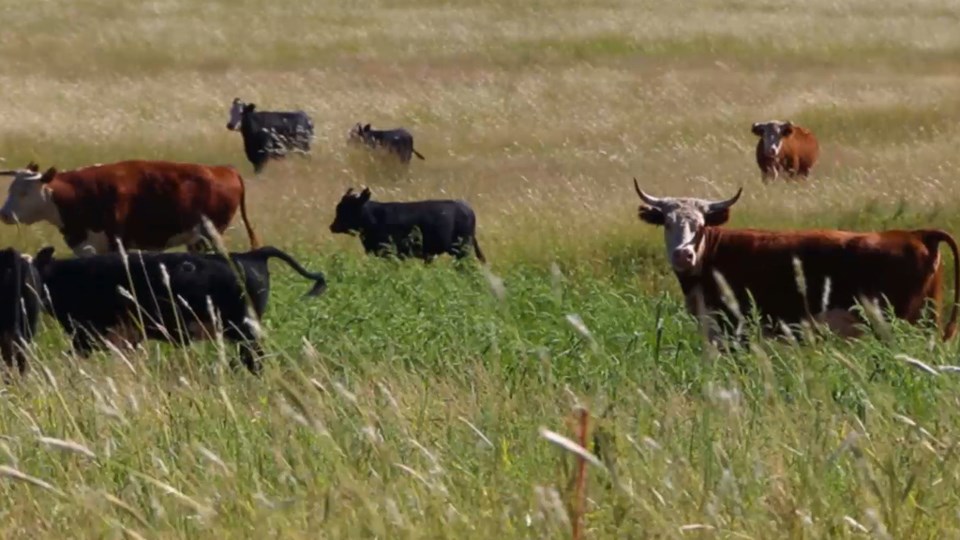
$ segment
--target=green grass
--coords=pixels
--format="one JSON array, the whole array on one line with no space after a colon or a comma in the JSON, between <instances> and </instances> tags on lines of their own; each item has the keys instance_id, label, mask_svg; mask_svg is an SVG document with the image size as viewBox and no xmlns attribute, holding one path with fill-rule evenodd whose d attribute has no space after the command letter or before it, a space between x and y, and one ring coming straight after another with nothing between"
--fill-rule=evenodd
<instances>
[{"instance_id":1,"label":"green grass","mask_svg":"<svg viewBox=\"0 0 960 540\"><path fill-rule=\"evenodd\" d=\"M719 354L705 347L664 258L661 231L638 222L632 176L653 194L725 197L744 186L729 227L878 229L936 227L960 233L957 76L960 9L948 1L761 1L677 3L631 0L484 2L426 0L306 3L53 1L10 0L0 6L8 24L0 38L0 155L5 169L32 160L61 169L134 157L235 164L245 176L252 223L262 238L326 273L331 287L321 298L301 299L309 285L274 263L273 290L263 326L268 357L260 380L228 367L229 352L213 341L180 350L158 342L77 359L53 320L44 318L27 379L0 388L0 534L5 538L251 538L562 538L570 535L574 457L539 435L542 427L573 438L576 406L591 412L590 449L604 464L588 469L585 538L948 538L958 536L957 373L929 373L907 358L935 367L957 365L957 345L896 321L855 342L814 335L804 344L757 338L749 349ZM465 197L477 211L480 243L491 261L489 271L443 259L430 266L365 258L356 239L329 234L334 206L348 186L371 185L376 200ZM243 157L240 136L225 129L229 101L238 96L265 110L303 108L313 116L318 133L312 157L273 164L257 178ZM824 150L809 182L761 185L754 159L753 121L788 118L814 130ZM426 161L415 161L407 173L388 177L345 146L346 131L359 121L410 128ZM30 252L49 244L67 252L56 229L0 227L0 243ZM244 234L235 228L225 236L230 249L246 249Z\"/></svg>"}]
</instances>

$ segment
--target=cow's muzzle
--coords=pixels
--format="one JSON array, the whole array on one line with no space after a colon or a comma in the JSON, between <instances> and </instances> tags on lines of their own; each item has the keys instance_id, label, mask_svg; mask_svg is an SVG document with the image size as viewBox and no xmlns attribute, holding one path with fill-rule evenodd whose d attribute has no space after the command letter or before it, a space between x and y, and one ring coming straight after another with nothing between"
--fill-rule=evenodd
<instances>
[{"instance_id":1,"label":"cow's muzzle","mask_svg":"<svg viewBox=\"0 0 960 540\"><path fill-rule=\"evenodd\" d=\"M689 247L679 248L674 250L671 257L671 264L675 271L682 273L689 272L694 268L696 261L696 257L693 249Z\"/></svg>"},{"instance_id":2,"label":"cow's muzzle","mask_svg":"<svg viewBox=\"0 0 960 540\"><path fill-rule=\"evenodd\" d=\"M15 216L11 212L5 211L0 211L0 221L5 224L9 225L13 225L17 223Z\"/></svg>"},{"instance_id":3,"label":"cow's muzzle","mask_svg":"<svg viewBox=\"0 0 960 540\"><path fill-rule=\"evenodd\" d=\"M231 131L236 129L236 124L231 122L229 122L226 124L226 128Z\"/></svg>"}]
</instances>

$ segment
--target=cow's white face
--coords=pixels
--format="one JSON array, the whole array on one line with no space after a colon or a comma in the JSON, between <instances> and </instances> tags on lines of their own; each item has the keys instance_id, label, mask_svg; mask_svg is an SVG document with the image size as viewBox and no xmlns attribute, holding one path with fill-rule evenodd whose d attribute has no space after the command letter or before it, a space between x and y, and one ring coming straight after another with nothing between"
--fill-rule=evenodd
<instances>
[{"instance_id":1,"label":"cow's white face","mask_svg":"<svg viewBox=\"0 0 960 540\"><path fill-rule=\"evenodd\" d=\"M689 273L698 268L702 253L702 242L705 219L703 214L699 210L680 206L675 209L664 214L664 237L667 259L675 271L679 273Z\"/></svg>"},{"instance_id":2,"label":"cow's white face","mask_svg":"<svg viewBox=\"0 0 960 540\"><path fill-rule=\"evenodd\" d=\"M242 118L245 105L239 98L235 98L233 101L229 110L229 119L226 126L228 130L237 130L242 121Z\"/></svg>"},{"instance_id":3,"label":"cow's white face","mask_svg":"<svg viewBox=\"0 0 960 540\"><path fill-rule=\"evenodd\" d=\"M793 126L791 122L770 121L754 123L752 127L752 133L761 138L763 151L764 155L770 158L775 158L780 155L782 148L784 138L789 136L793 131Z\"/></svg>"},{"instance_id":4,"label":"cow's white face","mask_svg":"<svg viewBox=\"0 0 960 540\"><path fill-rule=\"evenodd\" d=\"M636 191L644 203L639 209L639 217L646 223L664 226L664 239L667 258L676 274L698 274L702 265L704 246L704 231L707 226L717 226L726 222L729 217L729 208L739 199L742 189L731 199L715 202L691 198L656 198L643 193L635 182Z\"/></svg>"},{"instance_id":5,"label":"cow's white face","mask_svg":"<svg viewBox=\"0 0 960 540\"><path fill-rule=\"evenodd\" d=\"M52 189L48 184L56 172L52 169L42 174L31 170L15 171L14 179L8 190L8 196L0 211L0 221L6 224L13 224L20 223L28 225L41 221L47 221L59 227L63 227L60 216L52 195Z\"/></svg>"}]
</instances>

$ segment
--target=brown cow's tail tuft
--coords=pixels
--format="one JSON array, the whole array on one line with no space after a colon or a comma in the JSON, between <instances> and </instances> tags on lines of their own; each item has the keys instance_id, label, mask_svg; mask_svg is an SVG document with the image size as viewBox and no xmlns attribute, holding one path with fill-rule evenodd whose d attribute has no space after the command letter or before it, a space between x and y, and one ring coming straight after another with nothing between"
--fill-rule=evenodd
<instances>
[{"instance_id":1,"label":"brown cow's tail tuft","mask_svg":"<svg viewBox=\"0 0 960 540\"><path fill-rule=\"evenodd\" d=\"M948 321L944 328L942 339L945 341L950 340L957 333L958 323L958 315L960 315L960 254L958 254L958 247L956 242L950 234L941 230L934 230L927 233L927 238L933 240L937 243L942 242L946 243L951 249L954 259L954 294L952 310Z\"/></svg>"},{"instance_id":2,"label":"brown cow's tail tuft","mask_svg":"<svg viewBox=\"0 0 960 540\"><path fill-rule=\"evenodd\" d=\"M251 248L251 250L259 248L261 245L260 241L253 229L248 218L245 201L246 197L246 192L245 183L242 176L238 174L238 178L240 179L241 189L241 195L240 204L241 216L247 233Z\"/></svg>"}]
</instances>

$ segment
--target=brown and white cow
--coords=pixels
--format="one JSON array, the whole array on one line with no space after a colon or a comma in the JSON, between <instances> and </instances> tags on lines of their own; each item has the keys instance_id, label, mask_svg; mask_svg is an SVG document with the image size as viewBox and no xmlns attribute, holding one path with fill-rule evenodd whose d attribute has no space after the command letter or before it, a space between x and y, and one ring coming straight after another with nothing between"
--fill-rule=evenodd
<instances>
[{"instance_id":1,"label":"brown and white cow","mask_svg":"<svg viewBox=\"0 0 960 540\"><path fill-rule=\"evenodd\" d=\"M789 122L774 121L759 122L752 124L752 133L759 137L756 148L756 160L762 174L762 179L764 183L778 178L781 171L791 177L798 175L806 178L819 156L819 144L812 131Z\"/></svg>"},{"instance_id":2,"label":"brown and white cow","mask_svg":"<svg viewBox=\"0 0 960 540\"><path fill-rule=\"evenodd\" d=\"M691 198L657 198L644 193L634 179L635 189L643 203L639 208L640 220L663 227L667 257L679 281L690 313L712 315L722 313L735 322L739 316L723 295L724 281L744 316L750 309L773 329L780 323L794 324L811 318L828 323L854 320L849 310L864 299L875 301L884 309L891 309L896 316L912 323L920 322L927 300L932 304L934 321L938 322L942 296L942 268L938 245L943 241L951 249L955 261L953 310L943 332L943 340L949 339L956 333L960 294L960 266L957 244L949 234L940 230L897 230L863 233L834 230L781 231L722 228L742 192L742 188L730 200L714 201ZM806 294L801 294L794 258L799 260Z\"/></svg>"},{"instance_id":3,"label":"brown and white cow","mask_svg":"<svg viewBox=\"0 0 960 540\"><path fill-rule=\"evenodd\" d=\"M159 161L126 161L59 172L53 167L42 173L35 162L20 170L0 171L0 175L13 176L6 201L0 211L0 221L7 224L29 224L45 221L59 228L67 245L79 256L116 251L118 239L126 249L161 250L185 244L192 252L198 250L207 239L201 216L206 216L220 234L226 229L239 208L252 249L258 247L259 242L247 219L244 182L237 170L229 166L210 166Z\"/></svg>"}]
</instances>

